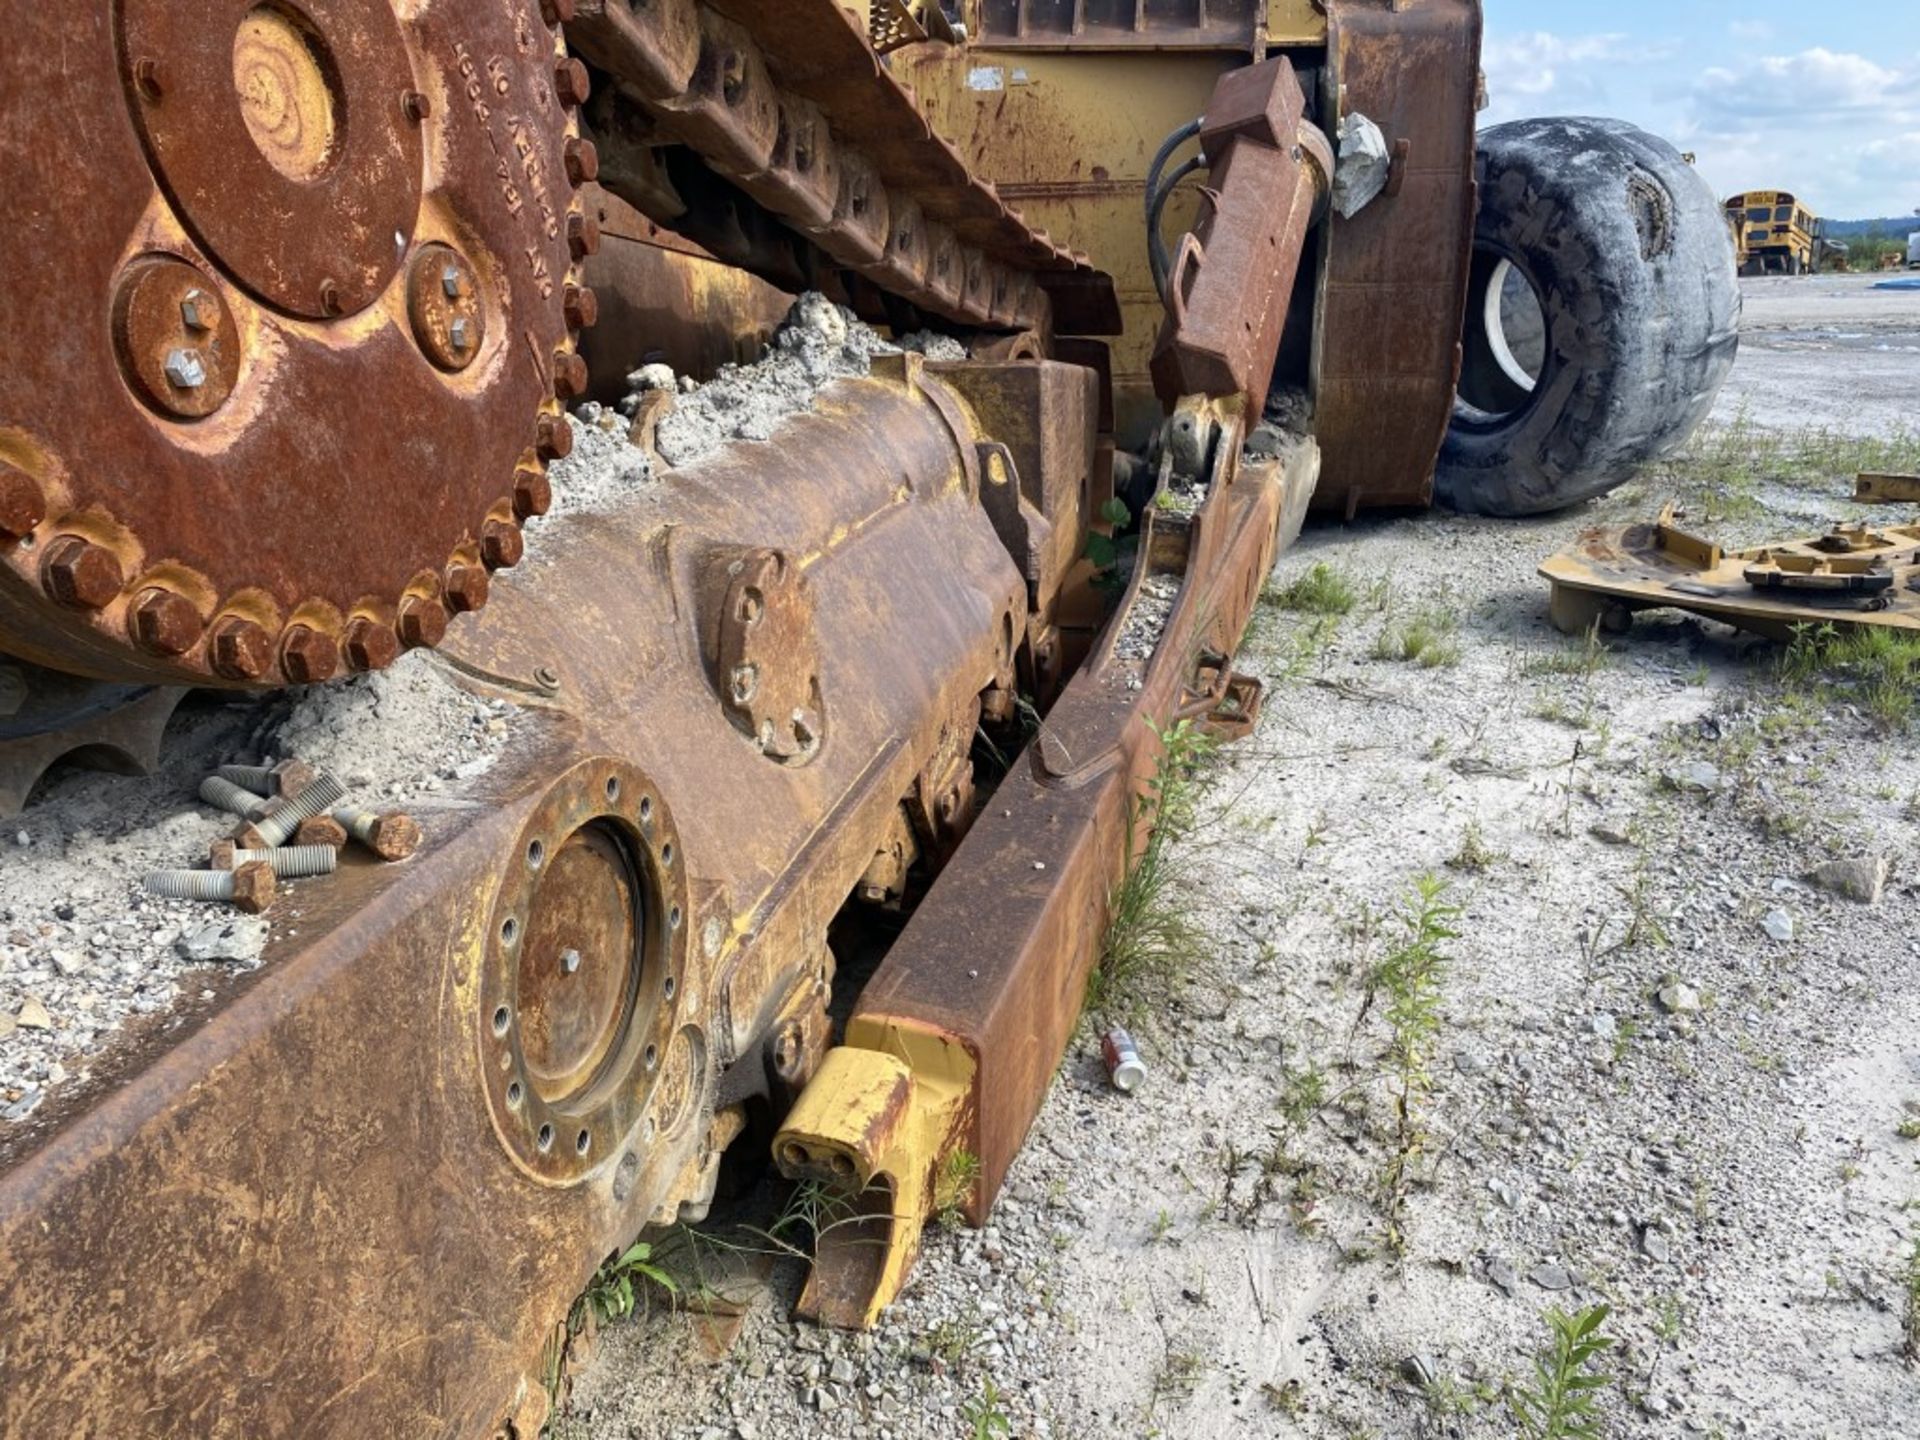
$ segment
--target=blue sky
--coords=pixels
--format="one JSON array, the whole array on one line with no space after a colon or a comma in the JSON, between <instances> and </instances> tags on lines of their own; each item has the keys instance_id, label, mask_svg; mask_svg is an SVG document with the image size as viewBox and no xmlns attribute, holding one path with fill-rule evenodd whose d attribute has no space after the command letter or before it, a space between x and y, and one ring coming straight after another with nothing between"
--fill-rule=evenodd
<instances>
[{"instance_id":1,"label":"blue sky","mask_svg":"<svg viewBox=\"0 0 1920 1440\"><path fill-rule=\"evenodd\" d=\"M1913 0L1746 0L1611 0L1606 5L1559 0L1485 0L1487 27L1485 62L1492 105L1481 124L1534 115L1597 114L1626 118L1697 153L1699 166L1720 196L1752 188L1792 189L1824 216L1841 219L1910 215L1920 204L1920 4Z\"/></svg>"}]
</instances>

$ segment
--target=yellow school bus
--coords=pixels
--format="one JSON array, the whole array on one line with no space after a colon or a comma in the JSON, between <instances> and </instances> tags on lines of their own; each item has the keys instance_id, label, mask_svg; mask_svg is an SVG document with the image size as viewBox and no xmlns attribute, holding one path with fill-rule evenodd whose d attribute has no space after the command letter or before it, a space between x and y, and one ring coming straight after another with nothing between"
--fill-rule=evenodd
<instances>
[{"instance_id":1,"label":"yellow school bus","mask_svg":"<svg viewBox=\"0 0 1920 1440\"><path fill-rule=\"evenodd\" d=\"M1742 275L1786 274L1795 275L1816 271L1820 245L1819 220L1789 192L1755 191L1733 196L1725 202L1726 213L1735 233Z\"/></svg>"}]
</instances>

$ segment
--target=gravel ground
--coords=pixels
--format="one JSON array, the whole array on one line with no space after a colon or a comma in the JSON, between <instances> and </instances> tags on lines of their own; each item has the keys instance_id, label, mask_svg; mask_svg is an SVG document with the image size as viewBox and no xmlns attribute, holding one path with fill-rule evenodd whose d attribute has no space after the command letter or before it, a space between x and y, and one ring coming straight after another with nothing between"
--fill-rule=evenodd
<instances>
[{"instance_id":1,"label":"gravel ground","mask_svg":"<svg viewBox=\"0 0 1920 1440\"><path fill-rule=\"evenodd\" d=\"M1920 1415L1920 1374L1902 1360L1903 1268L1919 1223L1920 1145L1896 1133L1920 1111L1920 760L1841 691L1782 697L1770 647L1675 614L1644 617L1598 654L1550 631L1535 564L1590 523L1645 518L1688 475L1651 476L1576 514L1517 524L1432 515L1312 529L1279 565L1273 594L1322 563L1347 579L1358 603L1331 620L1264 603L1240 663L1270 683L1260 729L1208 769L1201 822L1174 849L1201 942L1153 996L1138 1035L1153 1073L1132 1097L1110 1090L1084 1025L985 1231L934 1229L908 1291L872 1335L835 1336L786 1320L799 1266L785 1261L724 1360L703 1360L684 1316L663 1311L604 1333L555 1434L570 1437L1057 1435L1511 1436L1507 1387L1529 1383L1548 1307L1612 1306L1599 1402L1608 1433L1657 1436L1906 1437ZM1716 420L1787 432L1813 425L1877 435L1912 427L1920 301L1836 279L1747 282L1749 336ZM1408 1139L1397 1121L1390 1007L1368 981L1405 939L1403 915L1421 875L1441 878L1453 916ZM1762 490L1743 526L1765 533L1835 512L1841 481L1811 477L1798 490ZM1831 888L1884 859L1891 874L1875 904ZM1429 664L1403 659L1408 628L1424 624Z\"/></svg>"}]
</instances>

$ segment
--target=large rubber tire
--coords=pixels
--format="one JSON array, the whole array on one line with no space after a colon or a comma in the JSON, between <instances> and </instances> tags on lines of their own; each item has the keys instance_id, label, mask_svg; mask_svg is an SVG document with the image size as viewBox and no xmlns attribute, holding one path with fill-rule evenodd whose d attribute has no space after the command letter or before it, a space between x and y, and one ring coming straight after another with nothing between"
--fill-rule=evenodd
<instances>
[{"instance_id":1,"label":"large rubber tire","mask_svg":"<svg viewBox=\"0 0 1920 1440\"><path fill-rule=\"evenodd\" d=\"M1461 395L1438 462L1435 489L1442 504L1469 513L1519 517L1557 510L1602 494L1627 480L1640 466L1675 451L1704 420L1735 357L1741 304L1734 246L1719 203L1697 172L1668 144L1624 122L1599 119L1535 119L1494 127L1479 136L1477 161L1480 201L1463 344ZM1502 292L1514 294L1514 270L1530 283L1547 334L1536 376L1517 365L1500 317Z\"/></svg>"}]
</instances>

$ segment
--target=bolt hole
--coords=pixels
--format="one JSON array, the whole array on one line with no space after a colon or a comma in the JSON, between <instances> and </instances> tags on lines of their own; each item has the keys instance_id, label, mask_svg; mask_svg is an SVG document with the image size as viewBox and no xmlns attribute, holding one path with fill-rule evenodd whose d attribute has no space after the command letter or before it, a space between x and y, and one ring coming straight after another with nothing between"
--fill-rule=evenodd
<instances>
[{"instance_id":1,"label":"bolt hole","mask_svg":"<svg viewBox=\"0 0 1920 1440\"><path fill-rule=\"evenodd\" d=\"M650 797L642 797L638 809L639 818L643 824L651 822L653 810L653 803Z\"/></svg>"},{"instance_id":2,"label":"bolt hole","mask_svg":"<svg viewBox=\"0 0 1920 1440\"><path fill-rule=\"evenodd\" d=\"M529 868L538 870L543 863L545 855L544 842L537 838L528 843L526 858Z\"/></svg>"},{"instance_id":3,"label":"bolt hole","mask_svg":"<svg viewBox=\"0 0 1920 1440\"><path fill-rule=\"evenodd\" d=\"M575 1144L576 1155L583 1157L587 1155L591 1147L591 1140L590 1131L582 1130L577 1133Z\"/></svg>"},{"instance_id":4,"label":"bolt hole","mask_svg":"<svg viewBox=\"0 0 1920 1440\"><path fill-rule=\"evenodd\" d=\"M550 1150L554 1139L554 1131L551 1124L542 1124L536 1135L536 1146L544 1154Z\"/></svg>"},{"instance_id":5,"label":"bolt hole","mask_svg":"<svg viewBox=\"0 0 1920 1440\"><path fill-rule=\"evenodd\" d=\"M796 1143L790 1143L784 1149L783 1156L788 1165L796 1167L804 1166L808 1161L809 1157L804 1147Z\"/></svg>"},{"instance_id":6,"label":"bolt hole","mask_svg":"<svg viewBox=\"0 0 1920 1440\"><path fill-rule=\"evenodd\" d=\"M604 786L606 798L609 803L617 802L621 789L620 779L615 775L607 779Z\"/></svg>"},{"instance_id":7,"label":"bolt hole","mask_svg":"<svg viewBox=\"0 0 1920 1440\"><path fill-rule=\"evenodd\" d=\"M506 1088L506 1099L510 1108L517 1108L522 1101L524 1092L522 1084L519 1080L513 1080Z\"/></svg>"},{"instance_id":8,"label":"bolt hole","mask_svg":"<svg viewBox=\"0 0 1920 1440\"><path fill-rule=\"evenodd\" d=\"M673 864L674 852L673 845L670 841L663 845L661 852L661 862L663 866L669 867Z\"/></svg>"},{"instance_id":9,"label":"bolt hole","mask_svg":"<svg viewBox=\"0 0 1920 1440\"><path fill-rule=\"evenodd\" d=\"M495 1010L492 1019L493 1033L498 1037L503 1037L508 1031L511 1018L509 1008L503 1004Z\"/></svg>"},{"instance_id":10,"label":"bolt hole","mask_svg":"<svg viewBox=\"0 0 1920 1440\"><path fill-rule=\"evenodd\" d=\"M519 923L515 917L509 916L502 923L500 932L503 943L509 946L513 945L517 939L519 931Z\"/></svg>"},{"instance_id":11,"label":"bolt hole","mask_svg":"<svg viewBox=\"0 0 1920 1440\"><path fill-rule=\"evenodd\" d=\"M669 909L669 923L670 929L678 929L682 922L682 910L677 904Z\"/></svg>"},{"instance_id":12,"label":"bolt hole","mask_svg":"<svg viewBox=\"0 0 1920 1440\"><path fill-rule=\"evenodd\" d=\"M656 1068L658 1060L658 1051L656 1045L650 1044L646 1048L644 1054L644 1065L647 1071L651 1072Z\"/></svg>"},{"instance_id":13,"label":"bolt hole","mask_svg":"<svg viewBox=\"0 0 1920 1440\"><path fill-rule=\"evenodd\" d=\"M677 992L677 982L673 976L667 976L663 983L663 993L666 999L672 1000Z\"/></svg>"}]
</instances>

